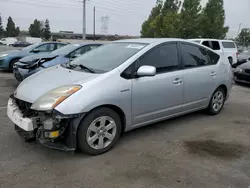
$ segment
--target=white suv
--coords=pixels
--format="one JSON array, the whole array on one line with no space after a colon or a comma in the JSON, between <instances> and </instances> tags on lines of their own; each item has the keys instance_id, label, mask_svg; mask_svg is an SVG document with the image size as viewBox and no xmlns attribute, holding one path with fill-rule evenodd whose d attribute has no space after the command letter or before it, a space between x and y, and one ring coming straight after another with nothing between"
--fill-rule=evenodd
<instances>
[{"instance_id":1,"label":"white suv","mask_svg":"<svg viewBox=\"0 0 250 188\"><path fill-rule=\"evenodd\" d=\"M196 42L200 44L204 45L218 52L228 58L229 61L231 65L233 65L237 63L238 53L237 47L235 43L231 40L227 40L209 39L190 39L191 41Z\"/></svg>"}]
</instances>

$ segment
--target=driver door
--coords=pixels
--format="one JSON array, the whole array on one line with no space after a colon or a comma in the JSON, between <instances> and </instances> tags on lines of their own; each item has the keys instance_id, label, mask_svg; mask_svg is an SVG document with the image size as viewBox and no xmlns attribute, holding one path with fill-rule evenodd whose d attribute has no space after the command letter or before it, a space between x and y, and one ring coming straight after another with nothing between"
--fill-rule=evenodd
<instances>
[{"instance_id":1,"label":"driver door","mask_svg":"<svg viewBox=\"0 0 250 188\"><path fill-rule=\"evenodd\" d=\"M183 96L183 80L182 71L180 70L179 57L178 52L177 43L166 43L155 48L139 59L136 63L136 70L143 65L147 65L156 67L156 75L152 77L144 77L136 78L132 80L132 118L134 126L138 126L151 123L171 116L178 113L182 112Z\"/></svg>"}]
</instances>

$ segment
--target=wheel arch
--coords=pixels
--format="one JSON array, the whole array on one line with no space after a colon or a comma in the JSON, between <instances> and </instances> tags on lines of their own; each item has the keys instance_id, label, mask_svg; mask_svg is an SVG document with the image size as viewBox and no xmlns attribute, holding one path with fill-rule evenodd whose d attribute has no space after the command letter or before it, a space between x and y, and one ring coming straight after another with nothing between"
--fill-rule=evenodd
<instances>
[{"instance_id":1,"label":"wheel arch","mask_svg":"<svg viewBox=\"0 0 250 188\"><path fill-rule=\"evenodd\" d=\"M224 92L225 96L225 99L227 97L228 93L228 89L226 85L224 84L222 84L218 86L215 90L215 92L218 88L222 88L223 89L225 93Z\"/></svg>"},{"instance_id":2,"label":"wheel arch","mask_svg":"<svg viewBox=\"0 0 250 188\"><path fill-rule=\"evenodd\" d=\"M9 62L9 68L12 68L10 67L12 63L12 62L18 60L22 58L18 57L14 57L16 58L12 58Z\"/></svg>"},{"instance_id":3,"label":"wheel arch","mask_svg":"<svg viewBox=\"0 0 250 188\"><path fill-rule=\"evenodd\" d=\"M119 116L121 120L122 128L122 132L121 130L122 134L123 134L125 130L126 126L126 116L123 110L119 107L115 105L109 104L105 104L95 107L88 112L88 113L97 109L100 108L104 107L109 108L116 112Z\"/></svg>"}]
</instances>

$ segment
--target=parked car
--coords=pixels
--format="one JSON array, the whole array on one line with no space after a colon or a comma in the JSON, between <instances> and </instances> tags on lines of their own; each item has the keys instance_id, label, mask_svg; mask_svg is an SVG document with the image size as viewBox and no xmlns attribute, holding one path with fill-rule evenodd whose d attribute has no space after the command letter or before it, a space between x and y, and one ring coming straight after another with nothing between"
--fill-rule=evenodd
<instances>
[{"instance_id":1,"label":"parked car","mask_svg":"<svg viewBox=\"0 0 250 188\"><path fill-rule=\"evenodd\" d=\"M0 53L0 69L9 70L13 70L13 67L14 63L18 62L19 60L20 59L26 56L39 53L48 53L57 49L61 47L66 45L65 43L51 42L44 42L40 43L37 43L24 48L20 50L5 51Z\"/></svg>"},{"instance_id":2,"label":"parked car","mask_svg":"<svg viewBox=\"0 0 250 188\"><path fill-rule=\"evenodd\" d=\"M25 57L21 59L17 62L14 65L14 71L15 78L19 81L21 81L26 78L38 72L47 68L58 64L62 64L66 63L83 54L91 50L96 48L102 44L94 43L96 44L70 44L65 46L50 53L46 54L37 54Z\"/></svg>"},{"instance_id":3,"label":"parked car","mask_svg":"<svg viewBox=\"0 0 250 188\"><path fill-rule=\"evenodd\" d=\"M247 50L239 54L237 63L235 67L245 63L248 61L250 61L250 50Z\"/></svg>"},{"instance_id":4,"label":"parked car","mask_svg":"<svg viewBox=\"0 0 250 188\"><path fill-rule=\"evenodd\" d=\"M17 47L26 47L31 45L31 43L27 42L18 41L13 44L10 44L10 46Z\"/></svg>"},{"instance_id":5,"label":"parked car","mask_svg":"<svg viewBox=\"0 0 250 188\"><path fill-rule=\"evenodd\" d=\"M247 61L247 62L238 66L235 71L234 76L234 81L237 83L243 83L250 84L250 61Z\"/></svg>"},{"instance_id":6,"label":"parked car","mask_svg":"<svg viewBox=\"0 0 250 188\"><path fill-rule=\"evenodd\" d=\"M206 46L214 50L214 51L218 52L222 55L223 55L228 58L229 62L232 66L235 64L237 64L237 58L239 53L237 47L237 45L231 40L226 40L208 39L189 39L192 41Z\"/></svg>"},{"instance_id":7,"label":"parked car","mask_svg":"<svg viewBox=\"0 0 250 188\"><path fill-rule=\"evenodd\" d=\"M0 44L10 46L10 45L15 43L16 41L17 43L17 39L12 37L6 37L8 38L3 38L0 40Z\"/></svg>"},{"instance_id":8,"label":"parked car","mask_svg":"<svg viewBox=\"0 0 250 188\"><path fill-rule=\"evenodd\" d=\"M228 98L232 87L233 77L231 67L227 60L207 47L180 39L132 39L113 42L99 47L66 64L53 66L22 81L8 102L7 111L8 116L16 126L16 130L28 139L36 137L39 142L47 147L69 151L75 150L77 145L81 151L94 155L100 154L109 150L117 143L122 133L146 125L196 111L206 109L209 114L216 115L222 110L224 103Z\"/></svg>"}]
</instances>

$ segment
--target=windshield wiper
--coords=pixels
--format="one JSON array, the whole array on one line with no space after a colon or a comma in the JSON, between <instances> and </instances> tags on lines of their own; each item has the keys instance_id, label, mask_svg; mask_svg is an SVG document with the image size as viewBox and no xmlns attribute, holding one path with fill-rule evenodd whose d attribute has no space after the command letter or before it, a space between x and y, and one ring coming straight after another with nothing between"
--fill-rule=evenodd
<instances>
[{"instance_id":1,"label":"windshield wiper","mask_svg":"<svg viewBox=\"0 0 250 188\"><path fill-rule=\"evenodd\" d=\"M87 67L81 64L72 64L69 62L67 63L66 64L67 68L74 69L77 67L79 67L83 70L86 70L91 73L96 73L94 69Z\"/></svg>"},{"instance_id":2,"label":"windshield wiper","mask_svg":"<svg viewBox=\"0 0 250 188\"><path fill-rule=\"evenodd\" d=\"M77 64L79 65L76 65L76 67L79 67L83 70L87 70L91 73L95 73L94 69L87 67L81 64Z\"/></svg>"}]
</instances>

